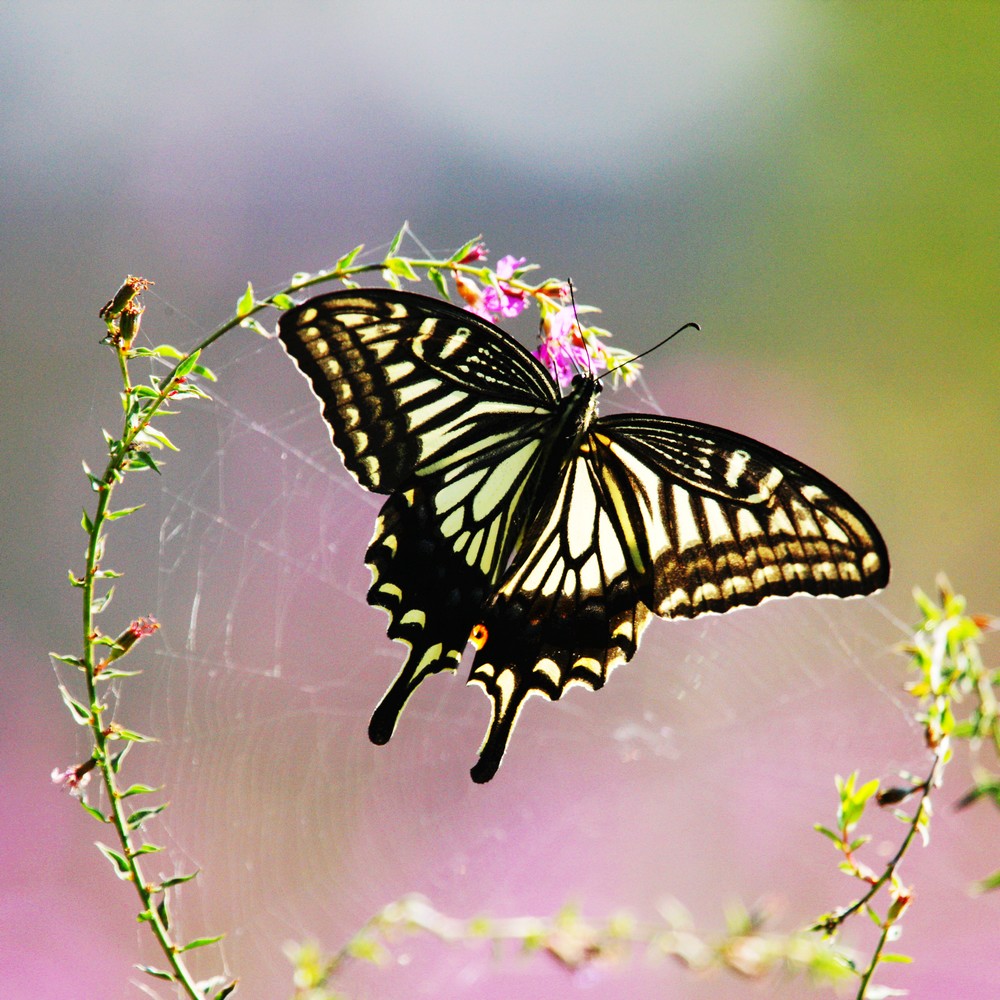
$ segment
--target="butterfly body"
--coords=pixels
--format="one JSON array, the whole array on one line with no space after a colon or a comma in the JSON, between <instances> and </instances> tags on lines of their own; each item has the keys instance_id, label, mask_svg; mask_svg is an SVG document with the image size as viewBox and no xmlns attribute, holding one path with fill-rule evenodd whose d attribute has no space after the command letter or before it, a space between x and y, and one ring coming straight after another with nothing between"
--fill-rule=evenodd
<instances>
[{"instance_id":1,"label":"butterfly body","mask_svg":"<svg viewBox=\"0 0 1000 1000\"><path fill-rule=\"evenodd\" d=\"M407 661L375 712L368 732L375 743L387 743L408 697L430 673L456 669L469 639L477 648L469 679L488 694L494 711L473 778L485 782L497 771L524 699L535 693L555 700L573 683L600 689L613 666L632 658L649 616L693 617L799 593L845 597L870 593L888 582L889 557L878 531L860 506L829 480L775 449L723 429L649 414L596 415L600 382L582 374L562 398L544 367L499 328L442 301L408 293L368 289L321 295L283 314L279 336L312 385L348 470L369 490L387 494L366 556L373 578L367 601L389 612L388 635L411 647Z\"/></svg>"}]
</instances>

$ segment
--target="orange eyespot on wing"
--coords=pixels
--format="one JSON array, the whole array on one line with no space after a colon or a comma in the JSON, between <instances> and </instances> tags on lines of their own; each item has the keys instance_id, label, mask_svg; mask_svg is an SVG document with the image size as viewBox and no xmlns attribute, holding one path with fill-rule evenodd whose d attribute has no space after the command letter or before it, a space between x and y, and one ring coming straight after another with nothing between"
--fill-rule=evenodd
<instances>
[{"instance_id":1,"label":"orange eyespot on wing","mask_svg":"<svg viewBox=\"0 0 1000 1000\"><path fill-rule=\"evenodd\" d=\"M477 650L482 650L488 639L488 630L484 624L480 623L473 627L469 636L469 642L473 644Z\"/></svg>"}]
</instances>

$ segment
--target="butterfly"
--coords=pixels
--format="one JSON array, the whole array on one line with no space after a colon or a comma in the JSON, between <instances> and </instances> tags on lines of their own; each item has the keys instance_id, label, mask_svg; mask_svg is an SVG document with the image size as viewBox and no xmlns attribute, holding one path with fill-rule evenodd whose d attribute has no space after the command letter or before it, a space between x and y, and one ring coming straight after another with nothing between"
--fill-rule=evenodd
<instances>
[{"instance_id":1,"label":"butterfly","mask_svg":"<svg viewBox=\"0 0 1000 1000\"><path fill-rule=\"evenodd\" d=\"M492 716L471 777L488 782L498 770L520 712L531 694L555 700L573 683L599 690L615 666L632 658L650 615L686 619L800 593L842 597L866 595L887 585L889 553L871 517L838 486L792 457L727 429L637 412L598 417L599 379L579 374L565 396L542 364L499 327L439 299L387 289L356 289L317 296L282 314L278 333L287 352L308 379L346 467L364 488L386 496L365 558L373 577L367 601L389 612L388 636L409 646L408 658L373 714L368 733L374 744L386 744L409 697L433 673L456 670L468 641L476 647L469 682L481 686L491 700Z\"/></svg>"}]
</instances>

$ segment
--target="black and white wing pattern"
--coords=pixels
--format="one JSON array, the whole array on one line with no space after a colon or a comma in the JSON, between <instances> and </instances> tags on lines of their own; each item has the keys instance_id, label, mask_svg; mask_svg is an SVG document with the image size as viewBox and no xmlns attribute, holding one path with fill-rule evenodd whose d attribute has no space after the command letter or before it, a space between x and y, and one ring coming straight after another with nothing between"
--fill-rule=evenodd
<instances>
[{"instance_id":1,"label":"black and white wing pattern","mask_svg":"<svg viewBox=\"0 0 1000 1000\"><path fill-rule=\"evenodd\" d=\"M873 521L842 489L801 463L767 446L718 427L638 414L596 417L598 381L581 376L564 398L540 363L497 327L437 299L389 290L358 290L320 296L286 313L279 324L282 342L313 386L347 468L370 490L387 494L366 558L374 576L367 600L390 613L389 635L411 647L407 661L375 712L368 732L376 744L388 741L407 699L428 675L457 667L467 640L477 647L469 681L483 687L492 702L492 718L472 777L482 783L496 774L524 700L534 693L556 700L571 683L600 689L613 667L632 658L650 615L688 618L800 593L845 597L869 594L888 583L889 555Z\"/></svg>"}]
</instances>

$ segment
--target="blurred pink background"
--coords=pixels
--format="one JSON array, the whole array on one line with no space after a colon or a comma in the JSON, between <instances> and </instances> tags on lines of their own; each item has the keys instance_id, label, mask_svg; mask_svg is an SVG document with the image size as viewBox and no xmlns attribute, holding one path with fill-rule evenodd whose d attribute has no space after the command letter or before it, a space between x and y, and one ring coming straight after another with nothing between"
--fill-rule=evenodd
<instances>
[{"instance_id":1,"label":"blurred pink background","mask_svg":"<svg viewBox=\"0 0 1000 1000\"><path fill-rule=\"evenodd\" d=\"M81 505L90 503L79 460L102 464L100 429L118 420L114 366L95 313L128 272L155 279L142 329L151 340L188 347L229 315L248 278L261 293L279 288L295 270L319 270L361 240L377 250L407 218L422 241L442 253L482 231L494 256L523 255L572 280L622 345L639 351L689 319L704 328L648 358L642 387L603 398L604 409L650 409L739 429L816 466L859 499L880 524L894 558L894 583L874 601L787 601L720 618L649 626L641 652L596 696L576 688L558 704L529 703L497 780L478 788L467 777L487 721L487 702L458 675L431 679L414 698L387 748L367 743L367 718L403 656L384 636L384 613L366 607L363 557L378 504L352 482L331 450L314 401L275 343L238 330L205 356L220 377L215 403L188 408L167 427L182 453L126 487L118 505L148 505L113 531L107 563L127 573L102 626L112 633L139 614L156 614L164 628L129 660L146 672L125 686L117 720L160 738L131 756L127 779L163 786L172 806L149 833L167 846L162 873L204 869L174 904L184 934L229 933L195 964L206 974L226 964L248 999L291 995L284 941L313 938L332 951L389 900L420 891L451 916L550 914L572 901L595 923L623 909L646 922L675 897L706 932L721 932L728 902L775 901L774 930L792 930L857 895L812 823L833 823L836 773L883 778L928 767L892 646L915 616L909 591L944 569L975 611L998 611L995 109L1000 51L995 5L803 4L739 3L475 5L233 4L153 6L9 4L3 26L2 442L5 517L0 624L5 673L0 760L6 790L0 810L0 995L13 998L139 997L137 961L157 961L134 917L137 901L92 845L106 833L48 778L89 752L61 705L46 651L77 652L79 611L65 571L82 567ZM999 896L971 897L971 883L1000 866L996 811L951 809L970 781L963 751L939 793L929 849L915 848L901 874L917 893L896 949L916 959L875 977L920 999L994 997ZM644 957L571 975L546 958L401 938L387 967L354 965L337 985L348 997L796 997L811 995L803 979L747 983L725 973L705 978ZM872 816L871 863L891 852L904 829L888 816ZM870 928L854 926L845 939L865 948Z\"/></svg>"}]
</instances>

